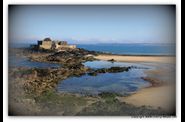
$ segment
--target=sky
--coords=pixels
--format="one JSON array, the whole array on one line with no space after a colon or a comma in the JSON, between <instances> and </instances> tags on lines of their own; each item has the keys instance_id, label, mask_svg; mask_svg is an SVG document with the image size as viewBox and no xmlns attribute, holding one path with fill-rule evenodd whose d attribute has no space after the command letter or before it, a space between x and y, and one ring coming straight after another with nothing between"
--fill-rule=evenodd
<instances>
[{"instance_id":1,"label":"sky","mask_svg":"<svg viewBox=\"0 0 185 122\"><path fill-rule=\"evenodd\" d=\"M70 43L78 44L89 43L174 43L176 38L175 36L176 32L176 23L175 6L171 5L114 5L102 6L78 5L13 5L9 5L9 26L8 24L9 30L8 34L10 42L23 42L27 43L32 42L43 39L47 37L57 40L66 40Z\"/></svg>"}]
</instances>

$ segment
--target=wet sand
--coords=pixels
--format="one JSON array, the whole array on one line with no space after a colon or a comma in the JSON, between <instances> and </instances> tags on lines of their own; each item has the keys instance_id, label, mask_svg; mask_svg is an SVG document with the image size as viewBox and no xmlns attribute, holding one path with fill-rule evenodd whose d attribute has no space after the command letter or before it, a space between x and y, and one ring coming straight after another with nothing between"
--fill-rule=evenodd
<instances>
[{"instance_id":1,"label":"wet sand","mask_svg":"<svg viewBox=\"0 0 185 122\"><path fill-rule=\"evenodd\" d=\"M134 94L127 97L122 97L120 100L120 101L132 104L136 106L141 106L145 105L146 106L150 106L153 108L159 108L164 110L167 112L173 113L175 110L175 96L176 98L175 91L175 76L170 74L172 74L172 72L166 71L163 68L159 69L159 68L155 70L150 70L147 72L146 72L149 83L151 79L152 81L157 83L154 83L159 85L154 85L150 87L146 88L140 90Z\"/></svg>"},{"instance_id":2,"label":"wet sand","mask_svg":"<svg viewBox=\"0 0 185 122\"><path fill-rule=\"evenodd\" d=\"M175 109L175 87L172 85L165 85L167 86L154 87L146 88L139 91L137 93L130 96L126 97L119 98L120 101L132 104L136 106L151 106L152 108L159 109L159 108L164 110L168 112L173 112Z\"/></svg>"},{"instance_id":3,"label":"wet sand","mask_svg":"<svg viewBox=\"0 0 185 122\"><path fill-rule=\"evenodd\" d=\"M175 77L174 73L176 72L172 72L168 70L166 70L162 67L157 67L157 69L153 70L149 70L149 71L145 73L147 74L146 81L147 79L150 83L152 79L152 83L153 82L151 87L145 88L140 90L134 94L127 97L122 97L120 100L120 101L135 105L136 106L141 106L146 105L144 106L149 106L155 109L159 109L159 108L165 111L170 113L174 113L175 111L175 102L176 98L175 91ZM156 85L153 85L154 84Z\"/></svg>"},{"instance_id":4,"label":"wet sand","mask_svg":"<svg viewBox=\"0 0 185 122\"><path fill-rule=\"evenodd\" d=\"M174 63L175 61L175 57L173 56L130 56L114 55L102 55L104 54L96 56L95 57L96 59L105 60L109 60L114 59L114 60L122 62L122 61L127 62L143 62L141 63L148 62L152 62L167 63Z\"/></svg>"},{"instance_id":5,"label":"wet sand","mask_svg":"<svg viewBox=\"0 0 185 122\"><path fill-rule=\"evenodd\" d=\"M154 85L148 88L142 89L137 92L137 93L132 95L125 98L124 97L124 102L129 103L138 106L146 105L144 106L150 106L153 108L159 108L165 111L170 113L174 113L175 111L176 92L175 83L175 71L173 68L164 66L160 64L161 65L156 66L156 69L152 70L149 70L145 72L147 75L146 80L148 79L149 82L156 82L153 84L157 84L159 85Z\"/></svg>"}]
</instances>

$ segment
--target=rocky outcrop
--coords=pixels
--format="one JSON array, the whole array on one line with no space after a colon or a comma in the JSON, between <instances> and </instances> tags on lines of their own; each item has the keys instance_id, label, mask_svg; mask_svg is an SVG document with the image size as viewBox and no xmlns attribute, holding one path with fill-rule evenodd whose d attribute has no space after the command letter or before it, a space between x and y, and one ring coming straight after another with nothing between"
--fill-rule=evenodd
<instances>
[{"instance_id":1,"label":"rocky outcrop","mask_svg":"<svg viewBox=\"0 0 185 122\"><path fill-rule=\"evenodd\" d=\"M44 56L42 51L42 53L38 52L40 53L33 53L29 55L28 54L29 59L33 61L44 62L59 63L67 66L68 65L70 66L74 64L79 64L86 61L90 61L97 60L92 56L97 55L97 53L93 51L89 51L82 49L77 49L79 48L71 50L70 49L68 50L58 52L48 53L49 54L44 53Z\"/></svg>"},{"instance_id":2,"label":"rocky outcrop","mask_svg":"<svg viewBox=\"0 0 185 122\"><path fill-rule=\"evenodd\" d=\"M113 59L111 59L106 61L115 62L115 60Z\"/></svg>"},{"instance_id":3,"label":"rocky outcrop","mask_svg":"<svg viewBox=\"0 0 185 122\"><path fill-rule=\"evenodd\" d=\"M133 68L131 67L113 67L109 68L103 68L92 71L88 73L88 75L93 76L95 76L99 73L115 73L122 72L127 71L125 72L129 71L129 69Z\"/></svg>"},{"instance_id":4,"label":"rocky outcrop","mask_svg":"<svg viewBox=\"0 0 185 122\"><path fill-rule=\"evenodd\" d=\"M9 73L9 77L16 79L20 79L22 85L23 83L23 87L26 92L26 93L35 94L41 94L46 91L49 90L54 89L59 81L63 80L71 76L81 76L85 74L85 73L89 71L90 70L83 65L81 64L76 64L76 65L64 67L56 68L15 68L11 69Z\"/></svg>"}]
</instances>

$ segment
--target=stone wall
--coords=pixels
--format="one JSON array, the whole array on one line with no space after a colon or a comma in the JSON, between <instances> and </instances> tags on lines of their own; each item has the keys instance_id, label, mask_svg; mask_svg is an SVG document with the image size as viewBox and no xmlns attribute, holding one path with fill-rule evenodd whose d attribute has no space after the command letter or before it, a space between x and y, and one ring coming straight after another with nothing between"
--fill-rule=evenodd
<instances>
[{"instance_id":1,"label":"stone wall","mask_svg":"<svg viewBox=\"0 0 185 122\"><path fill-rule=\"evenodd\" d=\"M68 48L75 49L76 47L76 45L69 45L68 46L67 41L52 41L48 39L50 38L46 39L42 40L44 41L38 41L38 46L39 48L50 49L61 49Z\"/></svg>"},{"instance_id":2,"label":"stone wall","mask_svg":"<svg viewBox=\"0 0 185 122\"><path fill-rule=\"evenodd\" d=\"M42 41L42 44L38 46L41 48L47 49L51 49L52 45L52 42L50 41Z\"/></svg>"},{"instance_id":3,"label":"stone wall","mask_svg":"<svg viewBox=\"0 0 185 122\"><path fill-rule=\"evenodd\" d=\"M63 48L68 48L75 49L76 47L76 45L58 45L58 49Z\"/></svg>"}]
</instances>

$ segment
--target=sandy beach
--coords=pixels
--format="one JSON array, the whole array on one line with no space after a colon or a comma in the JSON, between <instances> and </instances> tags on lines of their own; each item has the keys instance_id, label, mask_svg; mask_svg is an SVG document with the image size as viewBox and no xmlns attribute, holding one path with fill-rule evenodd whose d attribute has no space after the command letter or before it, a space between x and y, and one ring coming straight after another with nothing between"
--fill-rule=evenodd
<instances>
[{"instance_id":1,"label":"sandy beach","mask_svg":"<svg viewBox=\"0 0 185 122\"><path fill-rule=\"evenodd\" d=\"M173 56L130 56L114 55L99 55L94 57L101 60L109 60L114 59L115 61L126 62L143 62L141 63L148 62L167 63L175 63L175 57Z\"/></svg>"},{"instance_id":2,"label":"sandy beach","mask_svg":"<svg viewBox=\"0 0 185 122\"><path fill-rule=\"evenodd\" d=\"M128 97L126 97L119 99L120 101L132 104L137 106L141 106L145 105L146 106L150 106L156 109L160 108L168 112L173 112L175 109L175 86L171 85L164 85L166 86L152 87L143 89L139 91L135 94L132 95Z\"/></svg>"},{"instance_id":3,"label":"sandy beach","mask_svg":"<svg viewBox=\"0 0 185 122\"><path fill-rule=\"evenodd\" d=\"M157 85L142 89L132 95L125 97L118 97L119 101L124 102L135 105L136 106L149 106L155 109L161 109L170 113L175 111L175 68L168 67L167 68L165 64L169 64L173 66L175 66L175 57L171 56L129 56L109 55L99 55L94 58L96 58L102 60L109 60L114 59L115 61L124 62L143 63L151 63L152 66L155 66L155 69L149 70L145 72L147 75L147 79L149 79L161 85Z\"/></svg>"}]
</instances>

